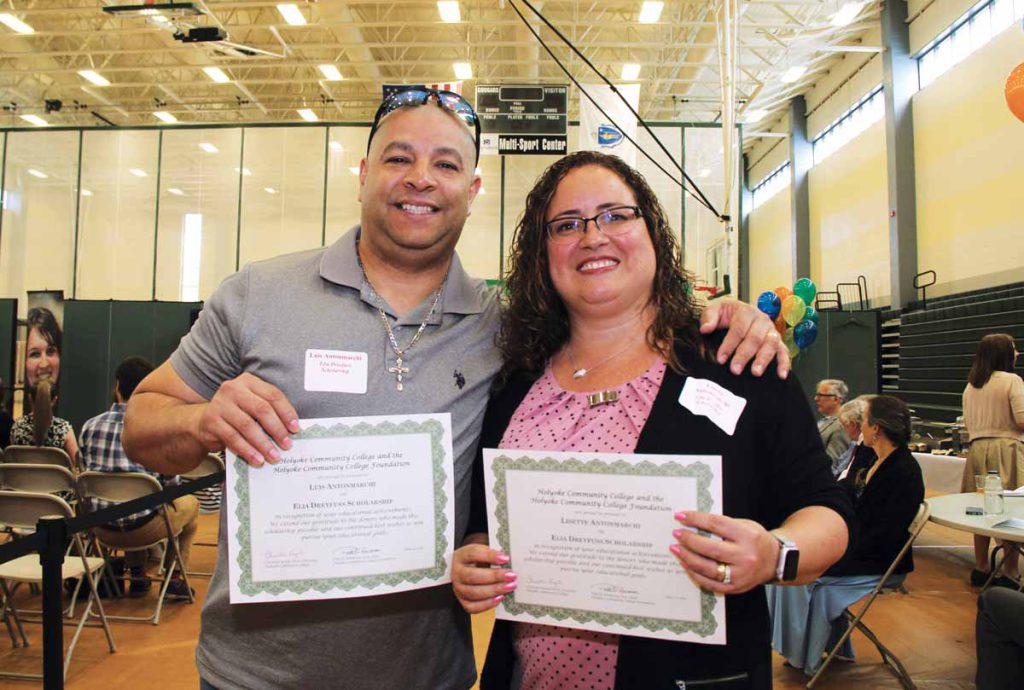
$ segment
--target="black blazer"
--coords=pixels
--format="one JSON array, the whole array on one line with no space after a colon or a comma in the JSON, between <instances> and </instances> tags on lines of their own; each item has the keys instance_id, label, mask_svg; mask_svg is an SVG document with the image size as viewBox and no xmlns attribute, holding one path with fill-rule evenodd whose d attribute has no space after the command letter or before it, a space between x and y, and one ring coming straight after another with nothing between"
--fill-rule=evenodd
<instances>
[{"instance_id":1,"label":"black blazer","mask_svg":"<svg viewBox=\"0 0 1024 690\"><path fill-rule=\"evenodd\" d=\"M924 497L924 484L920 466L906 446L900 446L885 460L858 496L856 488L859 476L865 476L877 459L873 452L856 457L846 478L840 483L849 493L855 508L855 528L853 540L844 557L825 573L832 576L855 575L878 575L884 573L909 537L908 530ZM911 549L900 562L894 573L906 573L914 569Z\"/></svg>"},{"instance_id":2,"label":"black blazer","mask_svg":"<svg viewBox=\"0 0 1024 690\"><path fill-rule=\"evenodd\" d=\"M677 403L687 376L667 370L650 414L637 443L635 453L722 455L724 512L732 517L754 519L770 529L780 525L793 511L818 504L833 509L849 522L853 514L848 495L835 481L809 405L794 374L781 382L772 366L759 379L747 371L736 377L726 367L700 358L693 352L677 351L690 376L709 379L748 400L731 437L704 416L696 416ZM706 645L621 636L615 684L616 689L674 689L695 681L739 675L744 680L720 686L724 688L771 688L770 629L765 592L761 586L726 599L727 645ZM491 398L484 422L481 448L496 448L513 414L537 377L519 373ZM480 684L484 690L509 687L515 663L511 626L508 621L496 620ZM487 531L482 457L478 452L474 472L469 533Z\"/></svg>"}]
</instances>

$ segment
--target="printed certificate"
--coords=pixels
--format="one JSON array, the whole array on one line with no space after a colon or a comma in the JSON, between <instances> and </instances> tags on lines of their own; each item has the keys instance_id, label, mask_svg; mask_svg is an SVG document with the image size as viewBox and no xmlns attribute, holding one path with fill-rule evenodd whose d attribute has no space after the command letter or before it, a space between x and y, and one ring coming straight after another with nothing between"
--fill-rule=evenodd
<instances>
[{"instance_id":1,"label":"printed certificate","mask_svg":"<svg viewBox=\"0 0 1024 690\"><path fill-rule=\"evenodd\" d=\"M491 546L511 556L510 568L518 574L517 589L506 596L495 612L498 618L663 639L723 645L726 641L724 597L700 590L689 578L669 549L679 524L673 517L679 510L722 511L720 456L705 456L568 453L484 449L484 459Z\"/></svg>"},{"instance_id":2,"label":"printed certificate","mask_svg":"<svg viewBox=\"0 0 1024 690\"><path fill-rule=\"evenodd\" d=\"M230 595L231 603L305 600L379 595L449 583L453 538L453 463L451 423L449 414L300 419L301 431L292 437L293 445L278 464L254 468L229 452L225 488L228 515Z\"/></svg>"}]
</instances>

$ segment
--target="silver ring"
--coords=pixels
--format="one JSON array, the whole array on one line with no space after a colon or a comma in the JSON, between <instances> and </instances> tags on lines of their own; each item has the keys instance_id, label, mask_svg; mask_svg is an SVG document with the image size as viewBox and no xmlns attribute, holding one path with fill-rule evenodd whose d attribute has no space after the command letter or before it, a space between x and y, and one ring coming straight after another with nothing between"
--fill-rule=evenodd
<instances>
[{"instance_id":1,"label":"silver ring","mask_svg":"<svg viewBox=\"0 0 1024 690\"><path fill-rule=\"evenodd\" d=\"M731 569L730 565L726 564L725 563L723 571L724 571L722 579L722 584L727 585L731 584Z\"/></svg>"}]
</instances>

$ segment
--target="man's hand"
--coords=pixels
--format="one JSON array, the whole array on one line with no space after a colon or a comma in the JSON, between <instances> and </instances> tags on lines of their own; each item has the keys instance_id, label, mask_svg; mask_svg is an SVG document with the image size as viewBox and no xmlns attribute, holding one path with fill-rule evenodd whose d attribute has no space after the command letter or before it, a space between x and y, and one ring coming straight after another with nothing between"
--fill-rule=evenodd
<instances>
[{"instance_id":1,"label":"man's hand","mask_svg":"<svg viewBox=\"0 0 1024 690\"><path fill-rule=\"evenodd\" d=\"M274 464L281 459L277 447L288 450L291 446L290 434L300 431L297 413L280 389L249 373L244 374L223 383L199 416L196 437L207 450L226 448L244 459L252 466L259 467L266 461Z\"/></svg>"},{"instance_id":2,"label":"man's hand","mask_svg":"<svg viewBox=\"0 0 1024 690\"><path fill-rule=\"evenodd\" d=\"M785 379L790 371L791 363L788 351L771 320L762 312L753 306L731 298L722 298L709 303L701 315L699 332L706 334L727 327L728 331L717 353L717 361L722 365L732 356L730 368L735 375L740 373L753 358L752 373L759 377L772 359L777 359L777 371L780 378Z\"/></svg>"}]
</instances>

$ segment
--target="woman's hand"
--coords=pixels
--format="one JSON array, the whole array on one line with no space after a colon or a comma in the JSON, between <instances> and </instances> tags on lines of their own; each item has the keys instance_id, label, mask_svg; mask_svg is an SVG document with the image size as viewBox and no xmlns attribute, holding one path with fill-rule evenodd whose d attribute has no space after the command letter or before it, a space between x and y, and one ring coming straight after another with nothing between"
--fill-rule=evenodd
<instances>
[{"instance_id":1,"label":"woman's hand","mask_svg":"<svg viewBox=\"0 0 1024 690\"><path fill-rule=\"evenodd\" d=\"M669 547L693 581L703 589L723 594L739 594L774 579L780 543L762 526L753 520L739 519L696 511L689 511L675 516L683 527L674 531L673 535L679 542ZM703 530L720 537L721 541L700 535L693 530Z\"/></svg>"},{"instance_id":2,"label":"woman's hand","mask_svg":"<svg viewBox=\"0 0 1024 690\"><path fill-rule=\"evenodd\" d=\"M474 543L462 546L454 552L452 567L452 584L455 595L465 610L471 614L486 611L496 607L508 593L516 589L516 573L504 568L492 568L491 565L507 565L510 560L508 556L496 550L491 549L485 544Z\"/></svg>"}]
</instances>

